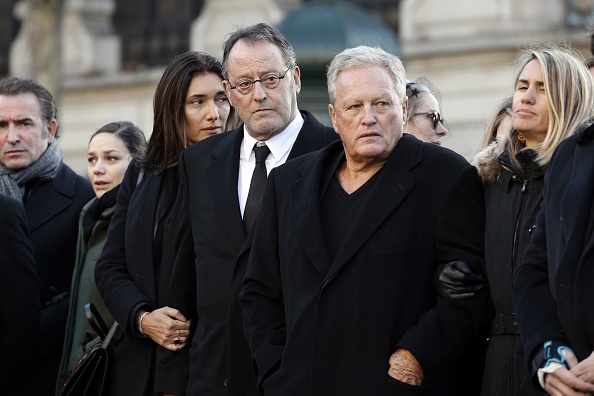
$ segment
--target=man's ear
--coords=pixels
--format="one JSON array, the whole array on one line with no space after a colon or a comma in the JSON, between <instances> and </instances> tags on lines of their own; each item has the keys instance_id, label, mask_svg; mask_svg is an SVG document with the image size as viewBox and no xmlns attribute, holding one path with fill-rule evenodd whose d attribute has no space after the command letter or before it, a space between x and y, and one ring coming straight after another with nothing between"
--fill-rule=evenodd
<instances>
[{"instance_id":1,"label":"man's ear","mask_svg":"<svg viewBox=\"0 0 594 396\"><path fill-rule=\"evenodd\" d=\"M332 103L328 105L329 116L330 116L333 127L336 133L339 134L339 132L336 126L336 121L335 123L336 115L335 109Z\"/></svg>"},{"instance_id":2,"label":"man's ear","mask_svg":"<svg viewBox=\"0 0 594 396\"><path fill-rule=\"evenodd\" d=\"M407 119L408 105L408 98L406 98L402 106L402 114L403 125L405 124Z\"/></svg>"},{"instance_id":3,"label":"man's ear","mask_svg":"<svg viewBox=\"0 0 594 396\"><path fill-rule=\"evenodd\" d=\"M300 92L301 88L300 69L299 66L295 66L295 67L293 71L293 76L296 88L296 92L297 96Z\"/></svg>"},{"instance_id":4,"label":"man's ear","mask_svg":"<svg viewBox=\"0 0 594 396\"><path fill-rule=\"evenodd\" d=\"M58 128L58 124L57 120L53 119L48 123L47 129L48 137L48 143L50 143L50 144L54 141Z\"/></svg>"},{"instance_id":5,"label":"man's ear","mask_svg":"<svg viewBox=\"0 0 594 396\"><path fill-rule=\"evenodd\" d=\"M227 97L232 107L233 105L231 97L231 91L229 82L227 80L223 80L223 86L225 94Z\"/></svg>"}]
</instances>

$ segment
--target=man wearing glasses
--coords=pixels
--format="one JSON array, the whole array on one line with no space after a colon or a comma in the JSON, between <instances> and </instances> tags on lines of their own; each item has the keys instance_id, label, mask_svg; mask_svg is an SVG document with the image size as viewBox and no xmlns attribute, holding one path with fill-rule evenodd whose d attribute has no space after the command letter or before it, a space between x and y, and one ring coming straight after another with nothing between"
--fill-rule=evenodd
<instances>
[{"instance_id":1,"label":"man wearing glasses","mask_svg":"<svg viewBox=\"0 0 594 396\"><path fill-rule=\"evenodd\" d=\"M180 162L180 178L190 220L195 254L197 321L190 352L190 379L186 393L193 395L257 395L256 378L252 369L250 352L243 334L242 317L238 296L252 240L253 225L261 204L267 174L271 169L305 153L320 149L338 138L333 129L320 124L310 112L298 110L297 97L301 89L300 72L293 49L279 31L265 24L258 24L234 31L224 44L223 62L224 86L227 96L243 122L238 128L197 143L183 153Z\"/></svg>"}]
</instances>

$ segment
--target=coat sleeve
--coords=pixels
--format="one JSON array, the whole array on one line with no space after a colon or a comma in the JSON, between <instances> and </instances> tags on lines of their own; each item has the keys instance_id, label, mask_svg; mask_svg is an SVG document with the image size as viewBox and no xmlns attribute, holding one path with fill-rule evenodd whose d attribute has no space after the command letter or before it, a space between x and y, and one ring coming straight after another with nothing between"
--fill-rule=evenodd
<instances>
[{"instance_id":1,"label":"coat sleeve","mask_svg":"<svg viewBox=\"0 0 594 396\"><path fill-rule=\"evenodd\" d=\"M137 310L144 306L153 309L148 298L130 277L128 270L125 239L126 235L126 221L129 203L135 188L138 174L138 169L132 161L126 172L119 191L114 216L109 226L107 239L102 253L95 267L95 280L99 291L107 307L126 334L131 335L141 336L134 322L134 317Z\"/></svg>"},{"instance_id":2,"label":"coat sleeve","mask_svg":"<svg viewBox=\"0 0 594 396\"><path fill-rule=\"evenodd\" d=\"M440 374L444 368L458 360L467 346L477 335L486 318L487 306L487 293L485 288L473 297L465 299L456 299L436 298L436 305L420 317L417 324L406 331L398 343L398 347L407 349L416 357L423 369L425 377L429 379ZM484 223L485 215L483 186L474 167L465 166L455 175L451 175L454 179L449 192L444 198L444 203L437 220L435 265L455 260L465 261L476 272L486 278L484 271Z\"/></svg>"},{"instance_id":3,"label":"coat sleeve","mask_svg":"<svg viewBox=\"0 0 594 396\"><path fill-rule=\"evenodd\" d=\"M40 302L40 282L36 270L33 253L33 247L29 239L24 210L21 204L11 199L8 204L4 213L0 213L0 274L0 288L3 297L0 307L0 384L4 385L11 368L22 359L28 358L33 350L28 350L32 345L31 341L34 337L40 320L41 311Z\"/></svg>"},{"instance_id":4,"label":"coat sleeve","mask_svg":"<svg viewBox=\"0 0 594 396\"><path fill-rule=\"evenodd\" d=\"M286 339L286 328L279 256L277 204L275 190L275 168L268 175L267 187L263 199L262 207L267 209L261 211L256 222L253 242L240 294L240 302L243 310L244 326L244 331L252 353L254 369L258 377L258 387L262 393L262 383L279 368Z\"/></svg>"},{"instance_id":5,"label":"coat sleeve","mask_svg":"<svg viewBox=\"0 0 594 396\"><path fill-rule=\"evenodd\" d=\"M171 265L161 269L161 275L159 280L158 305L171 307L179 310L188 319L192 319L192 325L188 343L181 351L171 351L160 347L156 349L155 390L166 393L180 395L185 394L189 376L189 357L191 341L195 331L197 321L196 304L196 288L195 259L188 211L185 179L184 154L180 159L180 191L172 209L172 216L170 224L175 225L175 231L171 231L167 241L164 241L164 257L171 257Z\"/></svg>"}]
</instances>

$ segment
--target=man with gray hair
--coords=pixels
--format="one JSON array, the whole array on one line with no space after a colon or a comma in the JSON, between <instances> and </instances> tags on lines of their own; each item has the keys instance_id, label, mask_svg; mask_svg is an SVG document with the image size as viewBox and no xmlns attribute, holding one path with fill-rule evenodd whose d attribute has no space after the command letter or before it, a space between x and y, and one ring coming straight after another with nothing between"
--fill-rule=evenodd
<instances>
[{"instance_id":1,"label":"man with gray hair","mask_svg":"<svg viewBox=\"0 0 594 396\"><path fill-rule=\"evenodd\" d=\"M465 261L476 273L482 273L484 210L482 186L475 169L463 158L452 151L424 143L409 135L403 135L403 123L406 116L405 73L400 59L378 48L362 46L343 51L334 58L328 69L329 112L334 128L341 139L322 150L301 157L273 170L270 174L240 295L244 316L244 328L257 370L259 390L265 395L447 395L453 393L449 379L449 372L483 321L486 304L486 291L480 291L465 299L438 298L432 286L437 264L457 260Z\"/></svg>"}]
</instances>

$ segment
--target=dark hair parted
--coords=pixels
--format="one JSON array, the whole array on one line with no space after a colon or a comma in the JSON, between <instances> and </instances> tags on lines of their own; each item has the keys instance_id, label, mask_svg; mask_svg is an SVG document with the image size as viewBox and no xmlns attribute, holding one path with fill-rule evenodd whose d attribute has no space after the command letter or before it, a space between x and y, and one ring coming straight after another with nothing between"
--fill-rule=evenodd
<instances>
[{"instance_id":1,"label":"dark hair parted","mask_svg":"<svg viewBox=\"0 0 594 396\"><path fill-rule=\"evenodd\" d=\"M157 86L153 102L154 114L152 133L147 146L146 155L141 165L151 169L158 173L168 168L177 166L180 153L187 145L185 116L184 109L187 92L192 80L195 76L207 73L215 73L223 79L221 63L214 57L205 53L196 51L189 51L175 57L166 68Z\"/></svg>"},{"instance_id":2,"label":"dark hair parted","mask_svg":"<svg viewBox=\"0 0 594 396\"><path fill-rule=\"evenodd\" d=\"M37 98L40 104L42 120L44 124L43 133L42 137L46 138L48 134L47 127L52 120L56 119L57 115L57 109L52 94L43 86L34 80L25 78L13 77L9 77L0 80L0 95L13 96L30 93L34 94ZM55 137L59 137L57 130Z\"/></svg>"},{"instance_id":3,"label":"dark hair parted","mask_svg":"<svg viewBox=\"0 0 594 396\"><path fill-rule=\"evenodd\" d=\"M228 57L231 50L236 43L241 40L251 43L255 43L264 41L276 45L281 50L283 58L287 67L291 67L296 65L296 55L293 48L279 30L265 23L258 24L238 29L229 35L223 46L223 78L228 81Z\"/></svg>"},{"instance_id":4,"label":"dark hair parted","mask_svg":"<svg viewBox=\"0 0 594 396\"><path fill-rule=\"evenodd\" d=\"M90 143L96 135L103 133L112 133L123 141L133 159L137 158L139 155L143 154L146 146L146 139L142 130L137 126L131 122L127 121L121 121L117 122L112 122L103 126L91 135L89 142Z\"/></svg>"}]
</instances>

